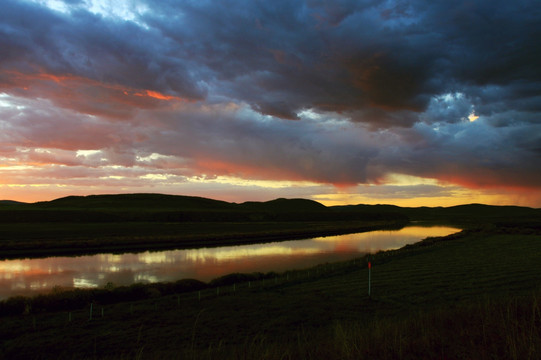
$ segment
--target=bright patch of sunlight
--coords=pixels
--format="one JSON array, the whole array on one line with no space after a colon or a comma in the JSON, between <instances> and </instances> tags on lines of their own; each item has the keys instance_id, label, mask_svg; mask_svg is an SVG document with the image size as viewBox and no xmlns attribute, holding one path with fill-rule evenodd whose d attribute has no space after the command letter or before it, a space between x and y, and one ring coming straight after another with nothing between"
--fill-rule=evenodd
<instances>
[{"instance_id":1,"label":"bright patch of sunlight","mask_svg":"<svg viewBox=\"0 0 541 360\"><path fill-rule=\"evenodd\" d=\"M77 150L76 152L76 156L79 157L79 156L86 157L92 156L101 153L101 150Z\"/></svg>"},{"instance_id":2,"label":"bright patch of sunlight","mask_svg":"<svg viewBox=\"0 0 541 360\"><path fill-rule=\"evenodd\" d=\"M98 286L99 285L91 280L82 278L74 278L73 281L73 286L76 288L97 288Z\"/></svg>"},{"instance_id":3,"label":"bright patch of sunlight","mask_svg":"<svg viewBox=\"0 0 541 360\"><path fill-rule=\"evenodd\" d=\"M167 180L168 178L168 174L147 174L139 176L139 179L152 180Z\"/></svg>"},{"instance_id":4,"label":"bright patch of sunlight","mask_svg":"<svg viewBox=\"0 0 541 360\"><path fill-rule=\"evenodd\" d=\"M30 283L30 289L35 290L45 289L49 286L48 285L45 281L45 283L37 281L34 281Z\"/></svg>"},{"instance_id":5,"label":"bright patch of sunlight","mask_svg":"<svg viewBox=\"0 0 541 360\"><path fill-rule=\"evenodd\" d=\"M101 267L100 265L99 271L103 272L107 272L112 273L118 272L122 269L118 266L114 265L102 265ZM100 276L100 278L103 278L103 276Z\"/></svg>"},{"instance_id":6,"label":"bright patch of sunlight","mask_svg":"<svg viewBox=\"0 0 541 360\"><path fill-rule=\"evenodd\" d=\"M0 93L0 107L7 108L14 108L18 110L26 109L25 108L25 106L21 105L15 105L9 100L13 97L5 93Z\"/></svg>"},{"instance_id":7,"label":"bright patch of sunlight","mask_svg":"<svg viewBox=\"0 0 541 360\"><path fill-rule=\"evenodd\" d=\"M311 109L306 109L297 113L297 117L298 116L301 118L306 118L316 120L318 120L322 118L322 115L316 112L315 112Z\"/></svg>"},{"instance_id":8,"label":"bright patch of sunlight","mask_svg":"<svg viewBox=\"0 0 541 360\"><path fill-rule=\"evenodd\" d=\"M168 263L172 262L167 256L165 253L149 252L145 252L145 253L138 255L138 259L143 263L148 264L155 264Z\"/></svg>"},{"instance_id":9,"label":"bright patch of sunlight","mask_svg":"<svg viewBox=\"0 0 541 360\"><path fill-rule=\"evenodd\" d=\"M110 179L115 180L121 180L126 178L125 176L111 175L107 176L97 178L101 180L106 180Z\"/></svg>"},{"instance_id":10,"label":"bright patch of sunlight","mask_svg":"<svg viewBox=\"0 0 541 360\"><path fill-rule=\"evenodd\" d=\"M22 273L27 272L31 270L31 267L27 264L22 261L17 260L14 260L10 261L4 261L0 262L0 274L9 273Z\"/></svg>"},{"instance_id":11,"label":"bright patch of sunlight","mask_svg":"<svg viewBox=\"0 0 541 360\"><path fill-rule=\"evenodd\" d=\"M157 153L153 153L147 156L136 156L136 161L141 162L149 162L154 160L172 158L173 156L164 155Z\"/></svg>"},{"instance_id":12,"label":"bright patch of sunlight","mask_svg":"<svg viewBox=\"0 0 541 360\"><path fill-rule=\"evenodd\" d=\"M144 274L136 274L134 278L134 282L147 282L151 283L160 281L159 280L158 277L154 275Z\"/></svg>"},{"instance_id":13,"label":"bright patch of sunlight","mask_svg":"<svg viewBox=\"0 0 541 360\"><path fill-rule=\"evenodd\" d=\"M197 183L209 183L225 184L237 186L241 186L246 187L251 186L276 189L293 187L318 186L318 184L306 181L291 181L283 180L285 181L273 180L264 180L244 179L235 177L227 176L218 176L214 178L196 177L187 178L188 182Z\"/></svg>"},{"instance_id":14,"label":"bright patch of sunlight","mask_svg":"<svg viewBox=\"0 0 541 360\"><path fill-rule=\"evenodd\" d=\"M295 248L279 245L270 245L263 247L258 246L250 248L251 247L236 247L226 248L226 247L211 249L213 248L204 248L186 251L186 259L195 262L221 261L228 260L238 260L243 258L247 258L259 256L296 255L306 255L319 253L322 250L316 247L312 248Z\"/></svg>"},{"instance_id":15,"label":"bright patch of sunlight","mask_svg":"<svg viewBox=\"0 0 541 360\"><path fill-rule=\"evenodd\" d=\"M52 151L48 150L50 149L40 148L33 148L34 152L41 154L52 154Z\"/></svg>"},{"instance_id":16,"label":"bright patch of sunlight","mask_svg":"<svg viewBox=\"0 0 541 360\"><path fill-rule=\"evenodd\" d=\"M384 180L384 183L388 185L402 186L423 185L439 185L437 179L425 178L409 175L403 174L393 173L387 175Z\"/></svg>"},{"instance_id":17,"label":"bright patch of sunlight","mask_svg":"<svg viewBox=\"0 0 541 360\"><path fill-rule=\"evenodd\" d=\"M468 117L469 121L472 122L473 122L479 118L479 116L477 116L473 111Z\"/></svg>"},{"instance_id":18,"label":"bright patch of sunlight","mask_svg":"<svg viewBox=\"0 0 541 360\"><path fill-rule=\"evenodd\" d=\"M110 263L122 263L124 260L122 255L114 254L99 254L98 256L101 262Z\"/></svg>"},{"instance_id":19,"label":"bright patch of sunlight","mask_svg":"<svg viewBox=\"0 0 541 360\"><path fill-rule=\"evenodd\" d=\"M5 165L0 164L0 170L5 171L17 171L33 169L34 167L26 165L11 165L13 166L7 165L3 166Z\"/></svg>"}]
</instances>

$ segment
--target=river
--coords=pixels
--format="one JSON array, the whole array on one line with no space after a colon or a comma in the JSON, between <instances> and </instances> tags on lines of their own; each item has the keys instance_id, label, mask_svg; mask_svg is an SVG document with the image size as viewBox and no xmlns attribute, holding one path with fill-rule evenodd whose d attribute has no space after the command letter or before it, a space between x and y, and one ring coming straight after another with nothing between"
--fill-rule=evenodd
<instances>
[{"instance_id":1,"label":"river","mask_svg":"<svg viewBox=\"0 0 541 360\"><path fill-rule=\"evenodd\" d=\"M309 267L323 263L347 260L381 250L394 249L417 242L429 236L444 236L461 230L456 228L440 226L432 227L411 226L398 230L385 230L326 237L248 245L180 250L152 251L136 253L116 254L108 253L86 256L4 260L0 262L0 300L19 295L29 296L50 291L55 286L66 288L83 288L102 287L109 283L116 285L129 285L135 283L162 282L173 281L185 278L192 278L205 281L230 273L241 272L245 273L274 271L278 272Z\"/></svg>"}]
</instances>

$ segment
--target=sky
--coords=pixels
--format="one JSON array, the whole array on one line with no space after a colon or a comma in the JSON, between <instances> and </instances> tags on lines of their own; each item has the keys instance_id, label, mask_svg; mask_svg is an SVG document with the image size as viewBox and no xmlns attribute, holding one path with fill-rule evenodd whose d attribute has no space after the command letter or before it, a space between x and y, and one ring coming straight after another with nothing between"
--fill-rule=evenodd
<instances>
[{"instance_id":1,"label":"sky","mask_svg":"<svg viewBox=\"0 0 541 360\"><path fill-rule=\"evenodd\" d=\"M280 197L313 199L327 205L352 204L394 204L402 206L447 206L469 203L541 207L541 8L536 1L457 1L435 0L392 1L250 0L124 0L2 0L0 4L0 199L35 202L73 195L129 193L159 193L200 196L233 202L264 201Z\"/></svg>"}]
</instances>

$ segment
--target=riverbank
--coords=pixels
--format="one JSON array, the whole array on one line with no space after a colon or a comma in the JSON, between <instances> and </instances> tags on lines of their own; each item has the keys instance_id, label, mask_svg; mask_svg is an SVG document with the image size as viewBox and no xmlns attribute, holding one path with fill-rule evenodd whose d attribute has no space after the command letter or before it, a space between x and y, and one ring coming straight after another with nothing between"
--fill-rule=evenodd
<instances>
[{"instance_id":1,"label":"riverbank","mask_svg":"<svg viewBox=\"0 0 541 360\"><path fill-rule=\"evenodd\" d=\"M111 303L96 300L85 303L81 309L62 309L62 301L55 312L22 308L22 314L3 317L0 328L1 349L0 358L101 358L120 359L143 358L156 359L205 358L214 359L266 358L271 359L321 357L332 359L357 358L459 358L471 355L479 359L538 358L541 350L540 281L541 266L539 232L526 232L490 229L481 231L465 231L447 238L431 239L398 250L381 252L371 257L371 299L367 294L368 278L367 257L344 263L326 264L305 270L280 274L266 274L257 279L248 275L231 275L190 291L167 292L165 285L153 284L139 288L144 299ZM115 289L102 289L111 293ZM194 282L190 286L201 286Z\"/></svg>"}]
</instances>

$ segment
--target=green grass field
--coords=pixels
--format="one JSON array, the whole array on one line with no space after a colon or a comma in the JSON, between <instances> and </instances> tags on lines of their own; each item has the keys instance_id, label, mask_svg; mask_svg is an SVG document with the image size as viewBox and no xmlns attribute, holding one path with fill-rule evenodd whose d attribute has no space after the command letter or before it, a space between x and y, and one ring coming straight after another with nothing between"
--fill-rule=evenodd
<instances>
[{"instance_id":1,"label":"green grass field","mask_svg":"<svg viewBox=\"0 0 541 360\"><path fill-rule=\"evenodd\" d=\"M159 284L144 286L144 299L130 302L101 303L95 300L90 320L90 301L78 309L38 312L31 309L25 313L0 317L0 358L13 359L59 358L64 359L302 359L537 359L541 357L541 234L535 230L489 228L482 231L469 231L447 239L430 239L421 244L372 256L372 299L367 296L368 274L365 258L352 262L322 265L301 271L270 275L263 279L240 282L225 279L199 291L165 294Z\"/></svg>"}]
</instances>

